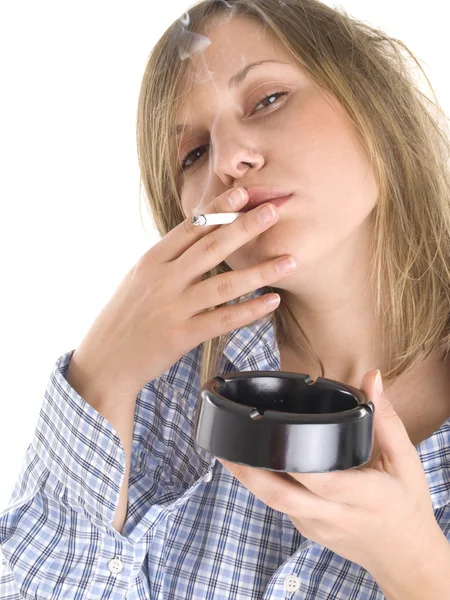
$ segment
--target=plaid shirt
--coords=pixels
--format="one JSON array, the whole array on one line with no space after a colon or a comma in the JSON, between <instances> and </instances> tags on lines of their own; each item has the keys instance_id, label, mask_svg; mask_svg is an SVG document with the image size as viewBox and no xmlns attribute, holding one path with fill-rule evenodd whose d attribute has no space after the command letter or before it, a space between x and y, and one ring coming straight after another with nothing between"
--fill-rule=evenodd
<instances>
[{"instance_id":1,"label":"plaid shirt","mask_svg":"<svg viewBox=\"0 0 450 600\"><path fill-rule=\"evenodd\" d=\"M127 520L120 534L112 525L125 469L124 452L119 437L109 422L80 397L64 378L73 350L59 357L48 383L33 440L28 448L9 505L0 515L0 600L38 599L91 600L188 600L192 599L211 600L381 600L385 597L367 570L300 535L286 514L274 510L257 499L209 454L193 442L193 429L198 399L201 345L185 355L161 377L146 384L137 397L130 476ZM234 331L226 348L219 371L280 370L280 359L271 323L264 319ZM450 541L450 419L417 447L428 482L437 521Z\"/></svg>"}]
</instances>

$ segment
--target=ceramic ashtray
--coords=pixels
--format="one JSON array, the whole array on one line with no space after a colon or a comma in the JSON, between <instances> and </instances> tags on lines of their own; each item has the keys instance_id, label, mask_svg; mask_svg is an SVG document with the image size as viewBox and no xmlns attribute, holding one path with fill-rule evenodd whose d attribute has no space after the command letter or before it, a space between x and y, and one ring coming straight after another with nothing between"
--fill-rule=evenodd
<instances>
[{"instance_id":1,"label":"ceramic ashtray","mask_svg":"<svg viewBox=\"0 0 450 600\"><path fill-rule=\"evenodd\" d=\"M373 440L373 422L374 406L358 388L326 378L319 378L314 382L309 375L279 371L244 371L219 375L208 381L201 388L194 429L195 440L198 445L216 457L253 467L285 472L325 472L349 469L363 465L371 456Z\"/></svg>"}]
</instances>

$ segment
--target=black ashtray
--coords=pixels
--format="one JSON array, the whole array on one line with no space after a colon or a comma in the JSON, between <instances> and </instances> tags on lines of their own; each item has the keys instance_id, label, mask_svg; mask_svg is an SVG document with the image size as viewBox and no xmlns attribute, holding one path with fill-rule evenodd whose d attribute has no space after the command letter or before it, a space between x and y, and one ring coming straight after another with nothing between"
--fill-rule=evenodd
<instances>
[{"instance_id":1,"label":"black ashtray","mask_svg":"<svg viewBox=\"0 0 450 600\"><path fill-rule=\"evenodd\" d=\"M277 371L245 371L219 375L206 382L201 389L194 430L195 441L199 446L218 458L253 467L285 472L325 472L349 469L360 466L368 461L372 451L374 406L359 389L327 378L318 378L315 382L306 374Z\"/></svg>"}]
</instances>

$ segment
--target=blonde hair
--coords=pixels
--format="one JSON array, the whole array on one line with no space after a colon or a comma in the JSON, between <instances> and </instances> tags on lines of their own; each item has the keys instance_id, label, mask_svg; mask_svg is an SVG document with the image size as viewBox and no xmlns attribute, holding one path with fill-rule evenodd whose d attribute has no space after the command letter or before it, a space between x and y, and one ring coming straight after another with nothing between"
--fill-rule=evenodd
<instances>
[{"instance_id":1,"label":"blonde hair","mask_svg":"<svg viewBox=\"0 0 450 600\"><path fill-rule=\"evenodd\" d=\"M450 147L447 120L428 79L417 59L404 43L316 0L203 0L191 7L183 20L188 29L177 20L167 29L150 54L141 85L137 117L137 144L141 179L158 232L162 237L185 219L176 180L178 150L170 134L175 125L176 111L189 61L180 59L180 48L189 57L189 48L198 43L206 20L218 14L243 15L255 19L273 32L318 85L334 94L347 111L364 145L379 188L378 202L372 214L373 224L371 282L377 292L375 320L392 358L388 372L383 373L383 379L392 381L429 354L438 342L441 352L447 355L450 349L449 323L450 207L449 151ZM294 320L325 377L324 367L297 320L284 301L283 290L268 286L263 291L280 293L281 302L277 310L267 316L272 321L277 338L290 339L289 330ZM204 341L200 377L201 384L215 376L229 334ZM434 103L421 91L409 72L409 63L402 50L406 51L420 69L433 92ZM202 277L204 279L232 270L223 262ZM243 301L251 295L245 295L236 300Z\"/></svg>"}]
</instances>

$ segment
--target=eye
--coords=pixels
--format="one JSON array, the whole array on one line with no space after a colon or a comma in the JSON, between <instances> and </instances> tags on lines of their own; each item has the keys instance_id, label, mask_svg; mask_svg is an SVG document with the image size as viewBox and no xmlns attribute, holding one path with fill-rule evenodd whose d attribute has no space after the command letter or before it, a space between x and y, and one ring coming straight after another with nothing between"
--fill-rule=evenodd
<instances>
[{"instance_id":1,"label":"eye","mask_svg":"<svg viewBox=\"0 0 450 600\"><path fill-rule=\"evenodd\" d=\"M279 92L274 92L267 95L262 98L255 107L254 106L253 112L255 112L256 107L273 97L277 97L277 99L282 96L288 94L288 92L286 91L277 91ZM271 102L270 101L269 106L275 103L276 102Z\"/></svg>"},{"instance_id":2,"label":"eye","mask_svg":"<svg viewBox=\"0 0 450 600\"><path fill-rule=\"evenodd\" d=\"M191 157L193 157L205 148L209 147L209 144L206 145L198 146L188 153L182 162L179 172L181 173L189 169L191 165L186 164ZM274 97L277 97L277 99L282 96L286 95L290 92L284 91L279 91L268 94L261 99L257 103L250 114L252 114L255 112L261 112L260 110L258 111L254 110L260 105ZM203 152L193 161L194 162L202 156ZM275 100L274 102L269 102L268 106L275 104Z\"/></svg>"}]
</instances>

